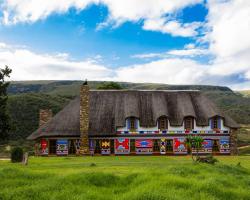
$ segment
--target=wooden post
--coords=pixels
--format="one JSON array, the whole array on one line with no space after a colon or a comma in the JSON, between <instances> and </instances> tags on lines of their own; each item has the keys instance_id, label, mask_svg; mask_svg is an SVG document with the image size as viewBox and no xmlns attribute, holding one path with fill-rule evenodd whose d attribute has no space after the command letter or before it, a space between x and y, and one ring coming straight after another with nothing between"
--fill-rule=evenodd
<instances>
[{"instance_id":1,"label":"wooden post","mask_svg":"<svg viewBox=\"0 0 250 200\"><path fill-rule=\"evenodd\" d=\"M28 155L29 157L28 152L27 152L23 155L23 159L22 164L24 165L28 165Z\"/></svg>"},{"instance_id":2,"label":"wooden post","mask_svg":"<svg viewBox=\"0 0 250 200\"><path fill-rule=\"evenodd\" d=\"M231 129L230 134L230 154L233 155L238 155L237 137L238 131L237 129Z\"/></svg>"}]
</instances>

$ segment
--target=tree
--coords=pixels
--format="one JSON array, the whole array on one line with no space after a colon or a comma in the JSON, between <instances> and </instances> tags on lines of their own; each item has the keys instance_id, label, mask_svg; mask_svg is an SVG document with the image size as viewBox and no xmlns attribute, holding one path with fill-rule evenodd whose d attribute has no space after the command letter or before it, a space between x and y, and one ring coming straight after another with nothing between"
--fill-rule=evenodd
<instances>
[{"instance_id":1,"label":"tree","mask_svg":"<svg viewBox=\"0 0 250 200\"><path fill-rule=\"evenodd\" d=\"M204 140L202 137L198 136L188 136L186 140L186 144L187 146L190 150L191 156L192 156L192 160L197 162L199 159L199 154L198 154L200 149L202 148L202 144ZM194 158L193 149L194 149L196 153L195 158L194 160Z\"/></svg>"},{"instance_id":2,"label":"tree","mask_svg":"<svg viewBox=\"0 0 250 200\"><path fill-rule=\"evenodd\" d=\"M103 83L96 88L99 89L106 89L104 90L114 89L119 90L124 88L119 84L115 82L105 82Z\"/></svg>"},{"instance_id":3,"label":"tree","mask_svg":"<svg viewBox=\"0 0 250 200\"><path fill-rule=\"evenodd\" d=\"M10 77L12 70L7 66L6 65L4 69L0 69L0 140L3 141L8 139L9 132L11 128L10 125L10 118L7 112L7 99L8 101L7 89L9 85L9 82L6 82L5 78L8 77Z\"/></svg>"}]
</instances>

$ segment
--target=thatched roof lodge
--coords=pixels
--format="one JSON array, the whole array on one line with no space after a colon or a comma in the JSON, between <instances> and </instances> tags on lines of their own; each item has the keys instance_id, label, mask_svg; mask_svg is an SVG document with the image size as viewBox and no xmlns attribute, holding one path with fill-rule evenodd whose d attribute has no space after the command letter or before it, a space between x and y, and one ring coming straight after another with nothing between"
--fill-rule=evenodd
<instances>
[{"instance_id":1,"label":"thatched roof lodge","mask_svg":"<svg viewBox=\"0 0 250 200\"><path fill-rule=\"evenodd\" d=\"M80 95L70 102L65 108L50 119L41 124L39 128L28 137L28 139L38 141L40 150L42 147L41 140L48 149L45 154L52 152L52 148L48 147L50 143L57 146L53 152L56 153L60 145L58 141L65 142L60 146L65 148L68 154L71 147L73 152L85 154L94 153L108 154L113 153L117 154L126 153L145 153L149 154L156 153L162 154L173 153L187 153L188 149L185 149L185 144L176 148L175 144L177 140L180 144L185 138L189 134L201 136L211 145L201 151L208 152L213 150L217 153L235 153L236 149L236 131L239 125L217 108L214 103L199 91L194 90L182 91L177 91L125 90L89 90L88 85L83 85L81 89ZM37 151L44 153L44 149ZM141 144L149 144L147 146ZM125 142L120 144L121 141ZM104 142L106 146L103 146Z\"/></svg>"}]
</instances>

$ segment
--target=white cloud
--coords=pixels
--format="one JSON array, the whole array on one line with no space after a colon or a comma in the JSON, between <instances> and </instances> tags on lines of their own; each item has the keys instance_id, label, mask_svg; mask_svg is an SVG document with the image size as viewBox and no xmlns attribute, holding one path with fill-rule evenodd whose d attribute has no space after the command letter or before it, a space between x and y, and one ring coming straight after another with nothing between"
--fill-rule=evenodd
<instances>
[{"instance_id":1,"label":"white cloud","mask_svg":"<svg viewBox=\"0 0 250 200\"><path fill-rule=\"evenodd\" d=\"M249 74L250 72L250 5L250 1L239 0L223 1L216 1L212 0L214 1L209 1L208 5L209 13L207 17L208 22L207 27L211 30L207 33L206 38L209 43L210 52L214 54L215 58L212 62L212 65L210 69L211 74L231 75L235 75L240 74L246 79L250 80Z\"/></svg>"},{"instance_id":2,"label":"white cloud","mask_svg":"<svg viewBox=\"0 0 250 200\"><path fill-rule=\"evenodd\" d=\"M174 12L187 6L202 2L201 0L174 0L176 1L170 0L125 0L127 1L121 0L101 0L101 2L102 2L108 6L110 13L110 17L111 19L119 22L132 21L137 21L141 19L145 19L158 18L162 17L165 14L169 14Z\"/></svg>"},{"instance_id":3,"label":"white cloud","mask_svg":"<svg viewBox=\"0 0 250 200\"><path fill-rule=\"evenodd\" d=\"M196 48L196 47L192 45L187 45L189 46L185 46L184 49L171 50L166 52L160 53L154 53L138 54L130 56L133 58L146 59L158 58L162 58L179 57L185 57L192 58L198 56L208 55L209 53L208 49L200 48Z\"/></svg>"},{"instance_id":4,"label":"white cloud","mask_svg":"<svg viewBox=\"0 0 250 200\"><path fill-rule=\"evenodd\" d=\"M144 30L158 31L164 33L168 33L174 36L191 37L198 35L198 32L195 30L197 29L203 24L198 22L197 22L181 24L180 22L173 20L169 20L168 22L166 18L157 18L155 19L149 19L145 20L143 27Z\"/></svg>"},{"instance_id":5,"label":"white cloud","mask_svg":"<svg viewBox=\"0 0 250 200\"><path fill-rule=\"evenodd\" d=\"M67 12L70 8L75 8L78 10L86 9L84 8L91 3L97 3L100 1L98 0L60 0L61 1L55 0L4 0L1 6L3 10L3 22L6 24L13 24L21 22L34 22L38 20L47 18L50 15L54 13L63 13Z\"/></svg>"},{"instance_id":6,"label":"white cloud","mask_svg":"<svg viewBox=\"0 0 250 200\"><path fill-rule=\"evenodd\" d=\"M71 59L70 55L66 53L46 54L38 54L31 51L24 47L8 45L4 43L0 43L0 66L8 65L14 70L11 76L11 80L81 80L85 78L92 80L108 80L119 81L142 82L151 82L173 84L202 84L227 85L237 89L250 89L250 86L246 86L249 82L233 82L230 78L230 74L226 75L220 72L215 72L211 69L216 68L215 65L205 65L188 58L162 58L156 61L153 61L142 64L132 65L112 69L98 63L102 58L102 56L98 55L93 58L80 61L75 61ZM216 66L223 71L223 65ZM249 78L249 74L245 74L247 79Z\"/></svg>"},{"instance_id":7,"label":"white cloud","mask_svg":"<svg viewBox=\"0 0 250 200\"><path fill-rule=\"evenodd\" d=\"M47 17L53 13L64 13L73 7L79 10L83 10L90 4L103 4L107 6L109 10L109 18L118 22L133 21L137 21L141 19L158 18L165 14L174 12L189 5L191 5L202 2L202 0L174 0L176 1L168 0L125 0L127 1L121 0L59 0L61 1L55 0L4 0L2 6L4 15L4 19L6 23L29 22L33 22Z\"/></svg>"},{"instance_id":8,"label":"white cloud","mask_svg":"<svg viewBox=\"0 0 250 200\"><path fill-rule=\"evenodd\" d=\"M208 50L206 49L198 48L194 48L192 49L187 49L173 50L169 51L168 54L178 56L185 56L194 57L196 56L209 54Z\"/></svg>"},{"instance_id":9,"label":"white cloud","mask_svg":"<svg viewBox=\"0 0 250 200\"><path fill-rule=\"evenodd\" d=\"M171 58L173 59L163 59L156 61L150 62L145 64L141 64L125 67L120 68L116 71L117 75L115 78L115 80L134 82L151 82L160 83L183 84L191 84L200 83L203 79L204 75L206 74L207 66L201 65L193 60L187 59L177 59Z\"/></svg>"},{"instance_id":10,"label":"white cloud","mask_svg":"<svg viewBox=\"0 0 250 200\"><path fill-rule=\"evenodd\" d=\"M145 23L143 27L145 30L158 31L171 34L175 36L181 36L188 37L198 35L196 30L201 24L196 22L192 23L182 24L175 20L162 17L165 15L170 15L187 6L193 5L202 2L202 0L142 0L77 0L4 0L1 5L3 16L2 23L7 24L15 24L21 22L28 22L32 23L45 18L54 13L66 13L71 8L75 8L78 10L84 10L89 4L103 4L108 7L109 13L107 20L101 23L97 26L97 30L110 25L115 27L127 21L133 22L137 22L141 20L145 20Z\"/></svg>"},{"instance_id":11,"label":"white cloud","mask_svg":"<svg viewBox=\"0 0 250 200\"><path fill-rule=\"evenodd\" d=\"M12 80L74 80L86 78L93 80L103 80L107 77L109 77L112 75L112 71L100 64L98 64L98 59L100 59L100 56L95 57L97 58L80 61L72 61L69 55L65 53L58 53L54 55L40 54L35 53L27 49L8 45L0 42L0 66L9 65L13 70L11 77Z\"/></svg>"},{"instance_id":12,"label":"white cloud","mask_svg":"<svg viewBox=\"0 0 250 200\"><path fill-rule=\"evenodd\" d=\"M250 51L250 1L239 0L223 1L216 1L212 0L214 1L209 1L208 8L209 9L208 22L207 26L212 29L208 34L208 38L210 43L210 49L217 55L221 57L236 56L247 50Z\"/></svg>"},{"instance_id":13,"label":"white cloud","mask_svg":"<svg viewBox=\"0 0 250 200\"><path fill-rule=\"evenodd\" d=\"M183 47L186 49L194 49L195 48L195 44L194 43L191 43L187 44Z\"/></svg>"}]
</instances>

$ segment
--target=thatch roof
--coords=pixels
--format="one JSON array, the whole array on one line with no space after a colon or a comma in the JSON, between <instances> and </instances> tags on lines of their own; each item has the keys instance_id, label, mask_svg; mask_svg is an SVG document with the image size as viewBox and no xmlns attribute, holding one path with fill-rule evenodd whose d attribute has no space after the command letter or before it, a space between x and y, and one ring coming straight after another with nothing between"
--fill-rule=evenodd
<instances>
[{"instance_id":1,"label":"thatch roof","mask_svg":"<svg viewBox=\"0 0 250 200\"><path fill-rule=\"evenodd\" d=\"M89 136L114 135L115 131L114 127L121 127L125 126L125 119L132 116L139 118L141 127L151 127L156 126L157 120L160 116L167 116L171 126L181 126L183 122L184 117L189 116L193 116L196 120L198 126L208 126L210 118L218 115L224 118L225 126L233 128L239 128L238 124L234 122L231 118L225 115L206 97L200 91L151 91L111 90L92 90L90 93L90 97ZM28 139L35 139L43 136L79 136L80 134L79 116L80 110L80 98L76 97L61 111L56 115L46 124L41 127L29 136Z\"/></svg>"}]
</instances>

